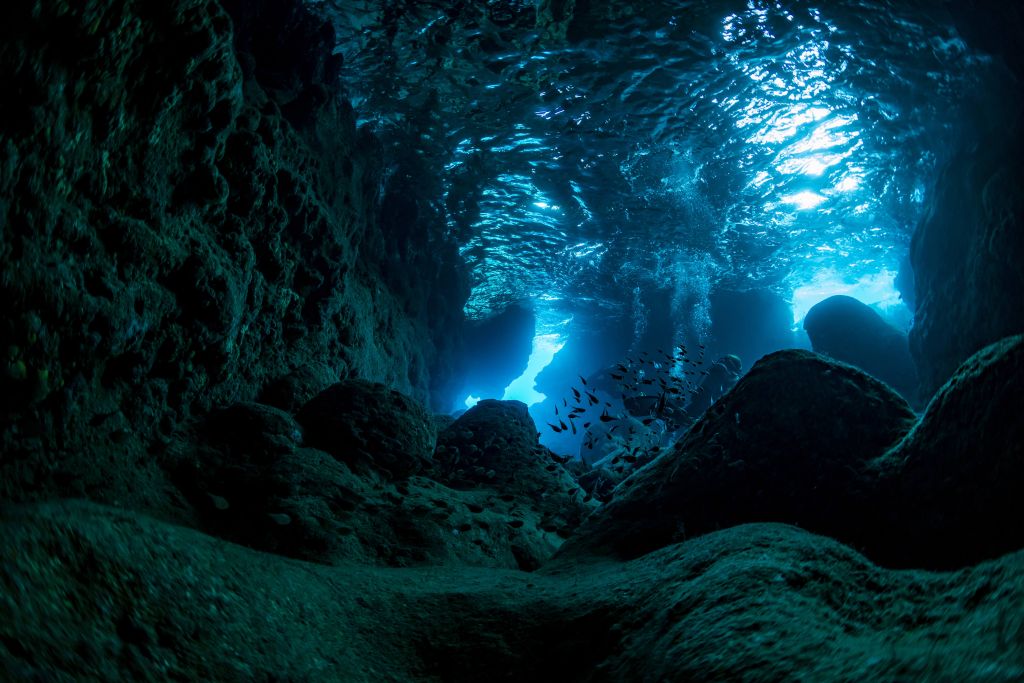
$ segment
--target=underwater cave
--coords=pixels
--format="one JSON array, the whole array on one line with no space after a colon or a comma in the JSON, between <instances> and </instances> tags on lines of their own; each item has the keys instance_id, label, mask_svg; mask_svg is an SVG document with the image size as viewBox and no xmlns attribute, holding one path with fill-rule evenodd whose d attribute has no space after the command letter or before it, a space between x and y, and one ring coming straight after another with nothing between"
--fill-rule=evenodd
<instances>
[{"instance_id":1,"label":"underwater cave","mask_svg":"<svg viewBox=\"0 0 1024 683\"><path fill-rule=\"evenodd\" d=\"M0 101L0 348L5 349L0 465L0 681L1024 681L1024 303L1024 5L996 0L175 0L12 0L0 7L0 58L8 91Z\"/></svg>"}]
</instances>

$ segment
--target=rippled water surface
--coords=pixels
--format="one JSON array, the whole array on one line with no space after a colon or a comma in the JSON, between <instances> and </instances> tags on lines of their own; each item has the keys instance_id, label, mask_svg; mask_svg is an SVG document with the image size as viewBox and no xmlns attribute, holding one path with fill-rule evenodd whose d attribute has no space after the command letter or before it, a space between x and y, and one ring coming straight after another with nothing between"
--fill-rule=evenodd
<instances>
[{"instance_id":1,"label":"rippled water surface","mask_svg":"<svg viewBox=\"0 0 1024 683\"><path fill-rule=\"evenodd\" d=\"M444 185L447 219L473 269L475 285L466 313L478 318L514 299L528 299L538 304L542 332L583 307L623 310L631 305L638 287L674 287L683 298L702 300L714 286L770 287L793 300L796 308L856 282L880 298L886 294L932 189L944 138L956 135L961 95L975 87L980 59L965 47L936 3L838 2L577 2L576 17L556 17L547 2L334 1L325 3L337 24L347 87L361 118L394 144L419 148ZM688 323L702 325L699 309Z\"/></svg>"}]
</instances>

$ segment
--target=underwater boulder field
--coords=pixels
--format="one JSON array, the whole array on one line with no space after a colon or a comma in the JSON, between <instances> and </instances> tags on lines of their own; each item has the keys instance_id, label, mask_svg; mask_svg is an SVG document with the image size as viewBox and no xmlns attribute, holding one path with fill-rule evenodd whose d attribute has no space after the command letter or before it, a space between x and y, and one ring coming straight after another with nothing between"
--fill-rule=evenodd
<instances>
[{"instance_id":1,"label":"underwater boulder field","mask_svg":"<svg viewBox=\"0 0 1024 683\"><path fill-rule=\"evenodd\" d=\"M0 348L4 349L0 434L0 681L1024 681L1024 209L1020 201L1024 167L1024 10L1013 3L898 0L403 1L399 0L11 0L0 7L0 62L7 86L0 102Z\"/></svg>"}]
</instances>

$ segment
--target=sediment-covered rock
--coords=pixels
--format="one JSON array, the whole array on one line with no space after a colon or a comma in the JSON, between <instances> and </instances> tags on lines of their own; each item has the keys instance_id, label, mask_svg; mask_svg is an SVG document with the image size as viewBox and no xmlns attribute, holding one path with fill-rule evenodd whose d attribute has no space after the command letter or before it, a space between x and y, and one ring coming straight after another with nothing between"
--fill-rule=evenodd
<instances>
[{"instance_id":1,"label":"sediment-covered rock","mask_svg":"<svg viewBox=\"0 0 1024 683\"><path fill-rule=\"evenodd\" d=\"M128 512L83 502L6 506L0 515L0 616L0 675L12 680L234 681L527 680L910 680L1017 681L1024 675L1024 624L1018 607L1024 599L1024 560L1019 553L966 570L944 573L883 570L836 542L782 525L747 525L707 535L627 563L559 564L535 573L469 568L321 567L267 555Z\"/></svg>"},{"instance_id":2,"label":"sediment-covered rock","mask_svg":"<svg viewBox=\"0 0 1024 683\"><path fill-rule=\"evenodd\" d=\"M516 551L522 568L535 568L548 559L575 530L597 503L579 486L561 458L539 444L537 429L524 403L516 401L502 401L487 399L476 404L439 435L434 477L445 485L460 491L490 490L492 497L513 505L510 526L540 529L545 533L525 537Z\"/></svg>"},{"instance_id":3,"label":"sediment-covered rock","mask_svg":"<svg viewBox=\"0 0 1024 683\"><path fill-rule=\"evenodd\" d=\"M522 403L492 402L446 429L440 458L433 460L435 419L413 400L380 384L348 379L329 387L306 404L296 419L280 409L257 403L240 403L212 413L191 433L183 434L164 464L195 512L190 523L208 533L249 547L324 564L356 563L381 566L458 565L536 569L554 553L596 503L587 503L562 462L537 444L536 430ZM467 454L457 468L452 458L461 450Z\"/></svg>"}]
</instances>

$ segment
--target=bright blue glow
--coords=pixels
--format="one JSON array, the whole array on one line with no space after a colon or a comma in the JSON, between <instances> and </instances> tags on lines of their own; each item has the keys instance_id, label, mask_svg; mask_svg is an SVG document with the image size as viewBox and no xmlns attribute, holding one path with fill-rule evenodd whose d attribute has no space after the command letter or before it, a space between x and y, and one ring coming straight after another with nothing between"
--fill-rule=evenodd
<instances>
[{"instance_id":1,"label":"bright blue glow","mask_svg":"<svg viewBox=\"0 0 1024 683\"><path fill-rule=\"evenodd\" d=\"M537 375L550 363L558 352L565 345L565 340L559 334L542 334L535 337L533 341L532 352L526 370L506 387L503 396L503 400L518 400L529 406L543 401L547 396L538 392L534 388Z\"/></svg>"},{"instance_id":2,"label":"bright blue glow","mask_svg":"<svg viewBox=\"0 0 1024 683\"><path fill-rule=\"evenodd\" d=\"M781 201L785 203L795 205L798 209L803 210L814 208L824 202L827 198L812 191L802 191L794 194L781 197Z\"/></svg>"},{"instance_id":3,"label":"bright blue glow","mask_svg":"<svg viewBox=\"0 0 1024 683\"><path fill-rule=\"evenodd\" d=\"M481 397L477 397L471 395L466 397L465 402L466 409L471 408L477 404L481 399Z\"/></svg>"},{"instance_id":4,"label":"bright blue glow","mask_svg":"<svg viewBox=\"0 0 1024 683\"><path fill-rule=\"evenodd\" d=\"M794 321L797 324L804 319L809 309L821 301L833 295L845 295L853 297L870 306L875 306L884 310L902 302L899 292L895 288L894 284L896 273L886 270L851 281L835 270L829 269L817 273L811 282L793 290L792 298Z\"/></svg>"}]
</instances>

